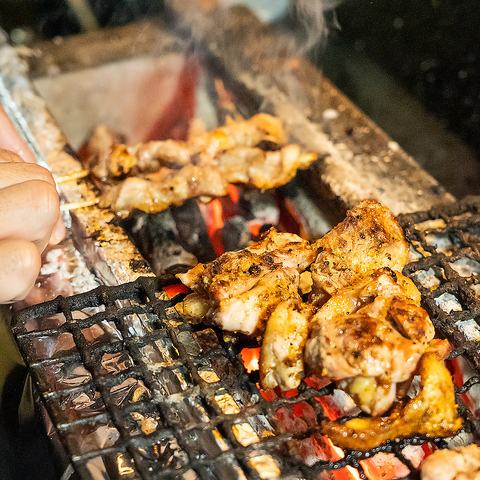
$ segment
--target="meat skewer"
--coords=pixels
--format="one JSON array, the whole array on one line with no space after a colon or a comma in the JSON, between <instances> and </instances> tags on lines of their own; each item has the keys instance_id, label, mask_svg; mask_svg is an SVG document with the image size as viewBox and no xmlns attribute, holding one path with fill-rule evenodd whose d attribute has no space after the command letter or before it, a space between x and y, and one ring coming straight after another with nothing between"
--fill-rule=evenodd
<instances>
[{"instance_id":1,"label":"meat skewer","mask_svg":"<svg viewBox=\"0 0 480 480\"><path fill-rule=\"evenodd\" d=\"M186 142L173 140L155 141L130 146L124 145L124 138L115 132L103 126L98 127L89 141L87 157L84 161L92 174L102 182L106 182L143 173L152 173L157 171L162 167L174 167L178 168L189 164L204 165L212 162L216 155L221 152L240 147L255 147L260 144L267 143L277 148L285 144L286 136L279 119L266 114L257 114L250 119L237 122L227 118L227 124L210 132L193 133Z\"/></svg>"},{"instance_id":2,"label":"meat skewer","mask_svg":"<svg viewBox=\"0 0 480 480\"><path fill-rule=\"evenodd\" d=\"M228 184L241 183L253 185L261 189L271 189L282 185L293 179L299 169L307 169L318 156L311 154L302 154L298 146L289 145L277 151L265 152L258 148L242 147L229 150L218 155L214 158L215 163L200 165L188 164L179 170L164 168L144 178L138 177L128 177L123 182L111 187L102 187L105 192L100 201L102 207L109 208L121 216L136 208L150 213L158 212L167 208L171 205L180 205L185 199L201 196L215 197L228 195Z\"/></svg>"},{"instance_id":3,"label":"meat skewer","mask_svg":"<svg viewBox=\"0 0 480 480\"><path fill-rule=\"evenodd\" d=\"M84 165L91 172L103 194L100 203L102 207L109 208L121 216L136 208L151 213L158 212L172 205L179 205L187 199L200 196L213 197L227 195L229 183L241 183L251 185L261 189L271 189L289 182L296 174L298 169L307 169L318 155L303 153L297 145L285 145L286 136L279 119L266 114L258 114L248 120L236 121L229 119L226 125L209 132L199 130L193 131L186 142L170 140L149 142L132 146L125 145L121 136L106 127L98 127L82 154Z\"/></svg>"}]
</instances>

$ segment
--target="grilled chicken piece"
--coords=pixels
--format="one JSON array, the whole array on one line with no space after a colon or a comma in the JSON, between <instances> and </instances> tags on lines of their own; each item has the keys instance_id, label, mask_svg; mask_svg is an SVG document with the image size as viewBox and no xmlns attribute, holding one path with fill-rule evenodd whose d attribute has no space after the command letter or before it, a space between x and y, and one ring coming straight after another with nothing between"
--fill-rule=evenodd
<instances>
[{"instance_id":1,"label":"grilled chicken piece","mask_svg":"<svg viewBox=\"0 0 480 480\"><path fill-rule=\"evenodd\" d=\"M89 145L90 157L87 162L93 174L103 181L112 180L142 173L152 173L165 166L178 168L190 164L203 165L213 162L213 158L220 152L238 147L254 147L261 143L269 142L273 145L280 146L286 142L286 136L279 119L266 114L257 114L250 119L237 122L227 118L227 125L208 132L198 133L190 136L187 142L170 140L156 141L130 146L121 143L117 140L109 143L104 141L107 139L105 127L98 127ZM94 139L102 138L101 144Z\"/></svg>"},{"instance_id":2,"label":"grilled chicken piece","mask_svg":"<svg viewBox=\"0 0 480 480\"><path fill-rule=\"evenodd\" d=\"M155 213L174 205L180 204L187 199L199 196L217 197L228 194L228 185L232 183L244 183L263 189L269 189L283 185L295 177L298 169L307 169L317 157L313 154L303 154L297 145L288 145L277 151L264 151L258 148L234 148L219 154L208 163L189 164L178 170L163 167L156 173L143 178L131 177L112 187L106 187L100 201L100 206L110 209L121 216L136 208L149 213Z\"/></svg>"},{"instance_id":3,"label":"grilled chicken piece","mask_svg":"<svg viewBox=\"0 0 480 480\"><path fill-rule=\"evenodd\" d=\"M315 295L320 296L325 292L332 296L337 294L340 289L352 285L370 272L379 268L387 267L400 272L407 262L409 249L402 230L388 208L373 200L364 200L356 207L347 213L347 218L314 244L319 249L319 253L312 267L312 274Z\"/></svg>"},{"instance_id":4,"label":"grilled chicken piece","mask_svg":"<svg viewBox=\"0 0 480 480\"><path fill-rule=\"evenodd\" d=\"M304 375L303 350L310 330L309 321L313 313L311 305L301 304L291 300L279 304L269 317L262 343L260 354L260 380L262 388L266 390L272 389L278 386L283 390L289 390L298 387Z\"/></svg>"},{"instance_id":5,"label":"grilled chicken piece","mask_svg":"<svg viewBox=\"0 0 480 480\"><path fill-rule=\"evenodd\" d=\"M408 380L416 368L418 362L434 335L434 328L426 312L419 306L420 294L412 282L401 274L396 274L388 268L382 268L355 286L341 290L321 307L312 319L312 332L305 348L306 363L311 371L317 375L339 381L336 385L351 395L361 409L372 415L381 414L391 406L395 397L395 384Z\"/></svg>"},{"instance_id":6,"label":"grilled chicken piece","mask_svg":"<svg viewBox=\"0 0 480 480\"><path fill-rule=\"evenodd\" d=\"M208 318L209 315L213 310L215 306L214 302L211 301L196 293L192 293L187 295L184 300L176 305L175 308L180 314L187 318L191 321L200 321L204 318Z\"/></svg>"},{"instance_id":7,"label":"grilled chicken piece","mask_svg":"<svg viewBox=\"0 0 480 480\"><path fill-rule=\"evenodd\" d=\"M207 265L199 264L186 273L177 275L183 284L200 294L204 295L210 299L218 301L236 296L249 290L257 283L259 279L273 271L284 267L297 269L301 271L308 267L315 257L316 253L308 242L296 235L288 233L281 233L272 228L262 236L260 240L243 250L235 252L226 252L217 259Z\"/></svg>"},{"instance_id":8,"label":"grilled chicken piece","mask_svg":"<svg viewBox=\"0 0 480 480\"><path fill-rule=\"evenodd\" d=\"M421 472L422 480L480 480L480 446L473 444L465 447L458 447L453 450L438 450L426 458L421 467Z\"/></svg>"},{"instance_id":9,"label":"grilled chicken piece","mask_svg":"<svg viewBox=\"0 0 480 480\"><path fill-rule=\"evenodd\" d=\"M221 300L218 307L212 315L212 320L224 330L238 332L248 335L259 336L264 333L267 321L271 314L280 303L289 300L300 302L299 288L300 276L297 270L293 268L285 268L276 270L264 276L249 290L238 295Z\"/></svg>"},{"instance_id":10,"label":"grilled chicken piece","mask_svg":"<svg viewBox=\"0 0 480 480\"><path fill-rule=\"evenodd\" d=\"M85 146L79 151L79 156L85 167L96 177L101 180L107 179L110 176L109 167L112 151L126 140L123 136L105 126L100 126L95 129Z\"/></svg>"},{"instance_id":11,"label":"grilled chicken piece","mask_svg":"<svg viewBox=\"0 0 480 480\"><path fill-rule=\"evenodd\" d=\"M202 318L211 321L227 331L236 332L259 337L263 335L267 321L272 313L281 302L291 301L291 305L300 305L301 299L299 292L300 284L300 276L296 268L278 268L261 277L247 290L219 300L210 300L204 296L197 293L189 294L177 308L177 311L192 320L196 321ZM309 311L308 306L303 309L305 316Z\"/></svg>"},{"instance_id":12,"label":"grilled chicken piece","mask_svg":"<svg viewBox=\"0 0 480 480\"><path fill-rule=\"evenodd\" d=\"M399 437L420 434L434 436L452 436L461 426L461 420L457 416L455 401L454 388L451 375L434 353L425 353L419 363L419 371L421 382L420 392L403 407L396 406L390 416L385 418L381 417L359 418L348 420L344 424L326 421L322 423L322 430L338 447L350 449L363 450L371 449L389 440L393 440Z\"/></svg>"},{"instance_id":13,"label":"grilled chicken piece","mask_svg":"<svg viewBox=\"0 0 480 480\"><path fill-rule=\"evenodd\" d=\"M379 415L388 410L392 405L395 400L397 391L397 384L389 381L385 381L382 377L366 376L359 375L351 378L346 378L336 382L337 388L346 392L363 411L373 416Z\"/></svg>"}]
</instances>

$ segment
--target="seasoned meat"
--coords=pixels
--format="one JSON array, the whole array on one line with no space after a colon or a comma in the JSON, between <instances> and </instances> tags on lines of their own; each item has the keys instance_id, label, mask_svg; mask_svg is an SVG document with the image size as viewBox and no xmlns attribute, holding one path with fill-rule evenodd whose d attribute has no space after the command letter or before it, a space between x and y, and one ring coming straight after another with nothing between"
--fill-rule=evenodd
<instances>
[{"instance_id":1,"label":"seasoned meat","mask_svg":"<svg viewBox=\"0 0 480 480\"><path fill-rule=\"evenodd\" d=\"M86 167L94 176L103 181L107 179L110 174L109 167L112 151L124 142L124 138L116 132L104 126L100 126L95 129L86 146L83 147L79 154L80 158Z\"/></svg>"},{"instance_id":2,"label":"seasoned meat","mask_svg":"<svg viewBox=\"0 0 480 480\"><path fill-rule=\"evenodd\" d=\"M109 143L104 140L108 138L105 127L98 127L89 143L90 158L86 161L91 167L92 173L103 181L112 180L123 177L155 172L164 166L178 168L189 164L202 165L215 163L214 158L221 152L240 147L254 147L263 142L271 142L276 145L282 146L286 140L286 135L279 119L267 114L257 114L250 119L237 122L227 118L227 125L220 127L209 132L202 132L191 135L187 142L170 140L156 141L130 146L121 143L117 140ZM102 138L102 143L98 143L98 138Z\"/></svg>"},{"instance_id":3,"label":"seasoned meat","mask_svg":"<svg viewBox=\"0 0 480 480\"><path fill-rule=\"evenodd\" d=\"M480 480L480 446L473 444L466 447L458 447L453 450L437 450L432 455L428 456L421 466L421 472L422 480Z\"/></svg>"},{"instance_id":4,"label":"seasoned meat","mask_svg":"<svg viewBox=\"0 0 480 480\"><path fill-rule=\"evenodd\" d=\"M397 389L397 384L384 379L381 377L357 375L357 376L343 379L336 382L337 388L344 391L350 395L356 404L366 413L373 416L379 415L388 410L392 405L396 397Z\"/></svg>"},{"instance_id":5,"label":"seasoned meat","mask_svg":"<svg viewBox=\"0 0 480 480\"><path fill-rule=\"evenodd\" d=\"M273 228L256 243L242 251L226 253L208 265L199 265L178 277L195 292L187 297L182 312L193 317L201 314L225 330L256 336L261 342L259 367L261 388L289 390L298 387L305 371L335 382L337 387L350 395L358 406L372 417L350 420L345 423L327 422L323 424L324 431L338 446L350 448L371 448L389 439L412 434L449 435L457 430L461 423L457 418L451 377L441 362L449 353L449 341L434 339L434 327L426 312L420 306L420 294L413 282L400 273L407 259L407 247L401 230L387 209L372 201L366 201L349 213L349 217L323 239L311 244L294 235L278 233ZM416 372L421 376L421 392L407 403L404 396ZM308 303L304 303L301 295L308 295L309 281L300 282L300 278L310 276L309 265L314 284ZM391 408L393 413L385 419L379 416ZM324 303L317 301L324 295Z\"/></svg>"},{"instance_id":6,"label":"seasoned meat","mask_svg":"<svg viewBox=\"0 0 480 480\"><path fill-rule=\"evenodd\" d=\"M454 388L451 375L434 353L425 353L419 363L419 370L421 385L420 392L404 406L397 405L388 417L379 417L357 418L341 423L325 421L322 425L323 433L327 435L335 445L344 448L360 450L373 448L389 440L393 440L399 437L417 434L423 434L433 436L452 436L461 426L461 420L457 416L455 401Z\"/></svg>"},{"instance_id":7,"label":"seasoned meat","mask_svg":"<svg viewBox=\"0 0 480 480\"><path fill-rule=\"evenodd\" d=\"M401 272L408 259L408 247L402 230L388 208L372 200L364 200L356 207L347 213L347 218L314 244L319 253L312 267L312 274L315 295L321 295L324 291L331 295L337 294L340 289L352 285L370 272L379 268L388 267L395 271Z\"/></svg>"},{"instance_id":8,"label":"seasoned meat","mask_svg":"<svg viewBox=\"0 0 480 480\"><path fill-rule=\"evenodd\" d=\"M283 390L289 390L298 387L304 375L303 351L309 332L309 319L313 313L310 306L290 300L279 304L269 317L262 343L260 355L260 379L262 388L266 390L272 389L278 386Z\"/></svg>"},{"instance_id":9,"label":"seasoned meat","mask_svg":"<svg viewBox=\"0 0 480 480\"><path fill-rule=\"evenodd\" d=\"M122 182L113 186L105 185L100 204L103 208L108 208L120 215L126 214L136 208L149 213L155 213L174 205L180 204L187 199L199 196L225 196L228 192L228 185L234 183L243 183L266 189L278 187L293 179L299 169L306 169L317 157L312 154L303 154L297 145L288 145L277 151L264 151L258 148L248 147L234 148L218 154L208 162L190 163L177 170L164 167L157 172L146 177L129 177Z\"/></svg>"},{"instance_id":10,"label":"seasoned meat","mask_svg":"<svg viewBox=\"0 0 480 480\"><path fill-rule=\"evenodd\" d=\"M315 259L315 252L309 243L296 235L288 233L281 233L272 228L257 242L243 250L235 252L226 252L217 259L206 265L200 264L184 274L177 275L183 284L197 292L206 296L211 299L220 300L233 297L247 291L254 286L261 277L275 270L286 267L298 269L300 273Z\"/></svg>"},{"instance_id":11,"label":"seasoned meat","mask_svg":"<svg viewBox=\"0 0 480 480\"><path fill-rule=\"evenodd\" d=\"M360 408L373 415L377 415L389 408L395 397L395 384L409 379L413 373L421 356L434 336L434 328L426 312L419 306L420 296L416 288L411 281L387 268L383 268L373 273L361 283L341 290L321 307L312 319L312 331L305 349L306 363L311 371L317 375L341 381L337 385L353 396Z\"/></svg>"},{"instance_id":12,"label":"seasoned meat","mask_svg":"<svg viewBox=\"0 0 480 480\"><path fill-rule=\"evenodd\" d=\"M213 313L212 318L215 323L225 330L239 332L249 335L260 335L264 333L266 323L274 309L282 302L289 300L300 301L299 288L300 275L295 268L284 268L275 270L264 276L249 290L237 295L221 300L218 307Z\"/></svg>"}]
</instances>

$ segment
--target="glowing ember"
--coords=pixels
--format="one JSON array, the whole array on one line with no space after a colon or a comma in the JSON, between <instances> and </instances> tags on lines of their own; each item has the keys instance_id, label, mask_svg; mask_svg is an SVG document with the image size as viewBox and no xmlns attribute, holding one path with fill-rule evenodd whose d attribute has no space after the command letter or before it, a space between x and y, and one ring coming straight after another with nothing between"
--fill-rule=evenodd
<instances>
[{"instance_id":1,"label":"glowing ember","mask_svg":"<svg viewBox=\"0 0 480 480\"><path fill-rule=\"evenodd\" d=\"M333 442L326 436L323 437L327 440L325 441L330 445L332 449L338 457L339 460L345 456L343 450L335 445L334 446ZM332 458L332 460L337 460L333 458Z\"/></svg>"},{"instance_id":2,"label":"glowing ember","mask_svg":"<svg viewBox=\"0 0 480 480\"><path fill-rule=\"evenodd\" d=\"M327 397L314 397L321 405L323 409L325 414L329 420L334 421L342 417L343 413L341 409L333 402Z\"/></svg>"},{"instance_id":3,"label":"glowing ember","mask_svg":"<svg viewBox=\"0 0 480 480\"><path fill-rule=\"evenodd\" d=\"M249 225L249 229L253 236L256 237L258 236L263 225L259 223L250 223Z\"/></svg>"},{"instance_id":4,"label":"glowing ember","mask_svg":"<svg viewBox=\"0 0 480 480\"><path fill-rule=\"evenodd\" d=\"M169 298L172 298L178 294L182 293L186 293L188 292L188 288L182 284L178 284L176 285L172 285L164 287L165 292Z\"/></svg>"},{"instance_id":5,"label":"glowing ember","mask_svg":"<svg viewBox=\"0 0 480 480\"><path fill-rule=\"evenodd\" d=\"M397 458L392 454L380 452L370 459L366 460L361 460L360 463L364 470L367 477L371 480L382 480L387 479L392 480L397 478L406 477L411 471Z\"/></svg>"},{"instance_id":6,"label":"glowing ember","mask_svg":"<svg viewBox=\"0 0 480 480\"><path fill-rule=\"evenodd\" d=\"M277 399L278 397L275 391L276 390L263 390L258 382L256 385L262 397L267 401L273 401Z\"/></svg>"},{"instance_id":7,"label":"glowing ember","mask_svg":"<svg viewBox=\"0 0 480 480\"><path fill-rule=\"evenodd\" d=\"M135 472L131 465L128 465L128 464L125 458L122 454L118 454L116 458L117 465L118 471L122 476L125 475L133 475Z\"/></svg>"},{"instance_id":8,"label":"glowing ember","mask_svg":"<svg viewBox=\"0 0 480 480\"><path fill-rule=\"evenodd\" d=\"M324 378L319 378L314 375L312 375L304 379L304 381L308 386L312 388L319 389L323 388L331 383L332 383L331 380Z\"/></svg>"},{"instance_id":9,"label":"glowing ember","mask_svg":"<svg viewBox=\"0 0 480 480\"><path fill-rule=\"evenodd\" d=\"M250 373L259 369L260 348L243 348L240 354L242 361L248 373Z\"/></svg>"},{"instance_id":10,"label":"glowing ember","mask_svg":"<svg viewBox=\"0 0 480 480\"><path fill-rule=\"evenodd\" d=\"M322 472L319 476L319 480L359 480L360 478L359 474L357 470L349 466L338 470L326 471Z\"/></svg>"},{"instance_id":11,"label":"glowing ember","mask_svg":"<svg viewBox=\"0 0 480 480\"><path fill-rule=\"evenodd\" d=\"M217 231L224 227L223 212L222 202L218 198L211 201L207 206L210 214L209 216L211 221L208 224L208 232L215 251L217 255L221 255L224 251L224 249L218 234L217 235Z\"/></svg>"},{"instance_id":12,"label":"glowing ember","mask_svg":"<svg viewBox=\"0 0 480 480\"><path fill-rule=\"evenodd\" d=\"M405 447L402 451L403 456L410 461L415 468L419 468L424 459L436 449L431 443L427 443L422 445L409 445Z\"/></svg>"},{"instance_id":13,"label":"glowing ember","mask_svg":"<svg viewBox=\"0 0 480 480\"><path fill-rule=\"evenodd\" d=\"M232 184L229 184L228 187L229 196L234 203L238 203L239 199L239 194L238 190L236 186Z\"/></svg>"},{"instance_id":14,"label":"glowing ember","mask_svg":"<svg viewBox=\"0 0 480 480\"><path fill-rule=\"evenodd\" d=\"M358 470L350 466L347 466L346 469L349 473L350 474L350 478L354 478L356 480L360 480L360 476Z\"/></svg>"},{"instance_id":15,"label":"glowing ember","mask_svg":"<svg viewBox=\"0 0 480 480\"><path fill-rule=\"evenodd\" d=\"M296 405L280 407L275 411L275 415L282 426L285 430L291 433L298 433L305 432L314 425L317 424L316 414L312 406L305 402L301 402Z\"/></svg>"},{"instance_id":16,"label":"glowing ember","mask_svg":"<svg viewBox=\"0 0 480 480\"><path fill-rule=\"evenodd\" d=\"M457 358L453 359L446 362L446 365L450 372L453 378L454 385L458 387L462 385L475 373L471 371L471 367L464 361L462 357ZM478 396L475 389L471 389L466 393L461 395L462 399L465 403L465 404L474 415L477 415L477 410L476 406L478 403Z\"/></svg>"}]
</instances>

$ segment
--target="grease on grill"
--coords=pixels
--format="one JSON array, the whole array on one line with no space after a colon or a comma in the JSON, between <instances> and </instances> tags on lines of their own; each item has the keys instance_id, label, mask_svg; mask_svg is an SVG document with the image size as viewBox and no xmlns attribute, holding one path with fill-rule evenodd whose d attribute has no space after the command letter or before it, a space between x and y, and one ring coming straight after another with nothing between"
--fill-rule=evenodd
<instances>
[{"instance_id":1,"label":"grease on grill","mask_svg":"<svg viewBox=\"0 0 480 480\"><path fill-rule=\"evenodd\" d=\"M470 199L441 210L399 216L412 247L412 262L403 270L417 285L439 335L449 339L455 348L448 363L454 376L459 412L464 419L464 431L451 440L415 437L392 442L370 451L352 452L339 450L320 430L321 420L347 418L358 415L358 410L347 395L312 377L305 380L297 391L282 395L278 391L264 392L258 388L258 373L253 365L249 374L244 366L245 357L254 360L255 347L251 340L224 333L211 326L184 324L172 308L176 301L161 293L163 287L172 283L172 278L141 278L135 282L117 287L102 287L87 293L34 306L17 314L14 320L14 332L21 350L80 478L145 479L259 479L278 478L323 479L331 472L350 478L376 479L418 475L417 469L427 452L454 442L479 441L478 422L480 356L477 344L479 339L480 199Z\"/></svg>"}]
</instances>

